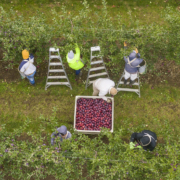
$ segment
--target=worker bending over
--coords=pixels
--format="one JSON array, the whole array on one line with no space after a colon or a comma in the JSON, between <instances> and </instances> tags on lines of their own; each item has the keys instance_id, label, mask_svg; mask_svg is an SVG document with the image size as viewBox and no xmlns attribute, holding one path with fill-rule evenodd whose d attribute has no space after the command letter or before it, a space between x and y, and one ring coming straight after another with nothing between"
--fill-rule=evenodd
<instances>
[{"instance_id":1,"label":"worker bending over","mask_svg":"<svg viewBox=\"0 0 180 180\"><path fill-rule=\"evenodd\" d=\"M97 96L99 93L99 96L104 96L109 93L109 94L113 95L113 96L117 94L117 89L114 88L115 84L114 81L111 80L107 78L100 78L96 80L93 83L93 96Z\"/></svg>"},{"instance_id":2,"label":"worker bending over","mask_svg":"<svg viewBox=\"0 0 180 180\"><path fill-rule=\"evenodd\" d=\"M130 149L134 149L135 147L140 148L141 146L144 150L148 150L153 151L156 145L157 139L157 137L155 133L149 130L145 130L139 133L136 133L136 132L131 135L130 142ZM137 144L134 143L136 142Z\"/></svg>"},{"instance_id":3,"label":"worker bending over","mask_svg":"<svg viewBox=\"0 0 180 180\"><path fill-rule=\"evenodd\" d=\"M51 135L51 145L54 145L55 139L55 138L59 138L62 143L63 139L67 139L71 138L72 135L71 134L68 130L67 132L67 127L63 125L61 127L57 128L57 132L53 132Z\"/></svg>"}]
</instances>

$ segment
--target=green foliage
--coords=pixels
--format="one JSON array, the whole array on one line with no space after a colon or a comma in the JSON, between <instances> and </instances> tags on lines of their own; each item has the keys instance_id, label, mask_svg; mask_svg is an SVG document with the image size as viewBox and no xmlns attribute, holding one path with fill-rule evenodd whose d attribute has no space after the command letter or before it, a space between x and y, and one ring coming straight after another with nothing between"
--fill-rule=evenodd
<instances>
[{"instance_id":1,"label":"green foliage","mask_svg":"<svg viewBox=\"0 0 180 180\"><path fill-rule=\"evenodd\" d=\"M0 17L1 21L0 22L1 31L0 32L0 43L3 48L3 60L6 61L13 61L13 63L8 65L11 67L22 59L22 55L21 53L23 49L27 48L30 52L35 54L37 59L38 63L42 62L43 58L47 57L48 53L48 48L45 46L50 43L48 42L52 39L53 35L51 32L51 26L48 26L45 22L43 15L39 11L39 17L30 17L30 20L26 20L21 16L16 15L16 14L11 8L10 12L5 12L1 6L0 8L1 12ZM12 18L13 15L13 20Z\"/></svg>"},{"instance_id":2,"label":"green foliage","mask_svg":"<svg viewBox=\"0 0 180 180\"><path fill-rule=\"evenodd\" d=\"M129 27L122 24L122 18L120 14L117 14L116 17L110 17L107 8L107 1L102 0L102 9L93 16L90 16L91 10L87 1L84 0L83 5L84 6L79 12L79 14L68 11L64 5L61 6L61 13L57 13L52 7L52 24L47 24L43 14L39 12L39 16L31 17L27 20L20 16L16 15L15 11L11 8L10 12L5 12L1 6L0 20L1 18L0 25L1 29L0 34L0 43L3 48L3 61L15 61L9 66L12 67L13 63L17 63L22 59L21 52L25 47L35 54L36 63L40 63L44 58L48 58L48 49L50 46L59 47L62 57L65 57L68 51L74 48L74 43L78 43L85 62L89 63L89 59L90 47L98 45L101 47L101 52L103 56L111 60L105 64L108 66L113 66L114 70L118 72L118 67L124 65L123 56L128 54L136 47L138 48L142 58L146 60L149 69L153 69L154 63L160 58L169 58L167 59L175 60L178 64L180 55L178 50L179 48L179 12L170 7L166 8L165 12L161 12L161 16L170 23L168 27L162 27L156 23L144 26L140 26L138 20L134 21L132 19L132 11L128 12L130 18ZM124 51L123 43L126 39L128 43L128 47L127 51ZM116 23L111 19L116 18ZM87 69L90 65L88 63Z\"/></svg>"},{"instance_id":3,"label":"green foliage","mask_svg":"<svg viewBox=\"0 0 180 180\"><path fill-rule=\"evenodd\" d=\"M57 138L55 146L50 146L50 135L47 137L48 143L44 144L44 137L40 134L45 131L45 126L50 126L54 132L58 121L56 118L56 109L55 107L49 122L42 116L38 117L42 125L39 129L38 133L35 133L29 130L29 125L31 124L31 120L27 118L24 124L10 133L6 130L6 126L5 124L1 126L0 137L1 141L0 142L1 149L0 150L0 159L1 175L0 173L1 180L7 174L15 179L30 179L30 177L37 179L44 178L50 174L54 176L58 179L85 179L89 178L106 179L154 179L166 178L167 179L178 179L180 170L179 165L180 156L179 151L180 146L178 138L173 138L170 133L171 129L168 121L164 122L165 126L161 132L166 140L163 144L159 143L153 152L145 151L142 149L138 149L130 150L129 145L121 139L125 131L126 130L122 128L112 134L106 129L103 129L100 134L92 139L85 135L72 133L72 138L61 142ZM25 131L31 141L20 139L20 138ZM108 142L104 143L102 139L107 136Z\"/></svg>"}]
</instances>

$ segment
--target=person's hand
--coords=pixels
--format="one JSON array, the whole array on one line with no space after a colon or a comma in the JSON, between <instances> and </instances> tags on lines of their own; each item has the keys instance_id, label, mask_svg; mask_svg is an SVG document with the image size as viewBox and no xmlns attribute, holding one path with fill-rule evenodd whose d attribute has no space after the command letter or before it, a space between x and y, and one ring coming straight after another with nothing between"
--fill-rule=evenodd
<instances>
[{"instance_id":1,"label":"person's hand","mask_svg":"<svg viewBox=\"0 0 180 180\"><path fill-rule=\"evenodd\" d=\"M135 147L140 149L141 148L142 148L140 144L137 143L135 146Z\"/></svg>"},{"instance_id":2,"label":"person's hand","mask_svg":"<svg viewBox=\"0 0 180 180\"><path fill-rule=\"evenodd\" d=\"M141 149L142 148L141 145L139 145L135 147Z\"/></svg>"},{"instance_id":3,"label":"person's hand","mask_svg":"<svg viewBox=\"0 0 180 180\"><path fill-rule=\"evenodd\" d=\"M130 149L134 149L135 148L135 144L132 142L130 142Z\"/></svg>"},{"instance_id":4,"label":"person's hand","mask_svg":"<svg viewBox=\"0 0 180 180\"><path fill-rule=\"evenodd\" d=\"M136 55L138 53L138 49L136 47L135 52L136 50Z\"/></svg>"}]
</instances>

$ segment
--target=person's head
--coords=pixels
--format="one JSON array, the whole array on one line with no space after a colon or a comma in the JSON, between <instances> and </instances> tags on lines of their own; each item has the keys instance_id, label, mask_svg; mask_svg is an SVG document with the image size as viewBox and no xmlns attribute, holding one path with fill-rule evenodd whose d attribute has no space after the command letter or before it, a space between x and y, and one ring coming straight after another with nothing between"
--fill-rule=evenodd
<instances>
[{"instance_id":1,"label":"person's head","mask_svg":"<svg viewBox=\"0 0 180 180\"><path fill-rule=\"evenodd\" d=\"M137 136L138 140L139 138L140 145L144 147L148 146L151 142L151 136L149 134L145 135L142 135L140 132Z\"/></svg>"},{"instance_id":2,"label":"person's head","mask_svg":"<svg viewBox=\"0 0 180 180\"><path fill-rule=\"evenodd\" d=\"M68 58L71 59L75 58L74 57L74 52L71 50L68 54Z\"/></svg>"},{"instance_id":3,"label":"person's head","mask_svg":"<svg viewBox=\"0 0 180 180\"><path fill-rule=\"evenodd\" d=\"M137 58L137 55L135 51L134 51L129 55L129 59L130 61L134 59L135 58Z\"/></svg>"},{"instance_id":4,"label":"person's head","mask_svg":"<svg viewBox=\"0 0 180 180\"><path fill-rule=\"evenodd\" d=\"M66 136L67 132L67 127L63 125L61 127L57 128L58 133L60 133L62 137Z\"/></svg>"},{"instance_id":5,"label":"person's head","mask_svg":"<svg viewBox=\"0 0 180 180\"><path fill-rule=\"evenodd\" d=\"M115 95L117 94L117 89L113 87L111 88L110 89L110 94L114 96Z\"/></svg>"},{"instance_id":6,"label":"person's head","mask_svg":"<svg viewBox=\"0 0 180 180\"><path fill-rule=\"evenodd\" d=\"M29 50L28 52L25 48L22 52L22 55L23 59L28 59L29 57Z\"/></svg>"}]
</instances>

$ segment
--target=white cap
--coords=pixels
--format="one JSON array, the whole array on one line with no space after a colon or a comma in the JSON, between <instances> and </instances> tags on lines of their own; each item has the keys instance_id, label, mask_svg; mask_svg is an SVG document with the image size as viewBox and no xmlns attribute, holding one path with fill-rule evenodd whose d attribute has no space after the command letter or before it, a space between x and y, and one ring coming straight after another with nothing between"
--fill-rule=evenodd
<instances>
[{"instance_id":1,"label":"white cap","mask_svg":"<svg viewBox=\"0 0 180 180\"><path fill-rule=\"evenodd\" d=\"M71 59L75 58L74 57L74 54L72 50L68 53L68 58Z\"/></svg>"}]
</instances>

